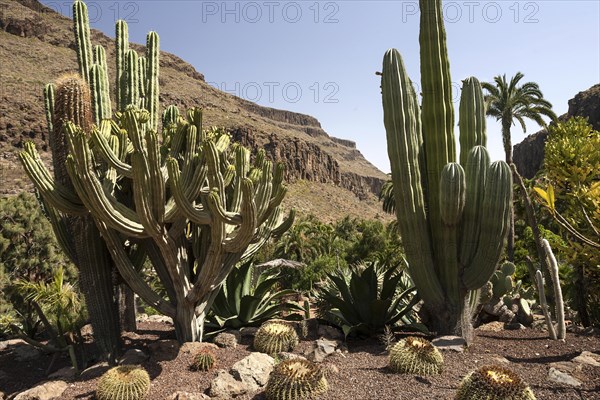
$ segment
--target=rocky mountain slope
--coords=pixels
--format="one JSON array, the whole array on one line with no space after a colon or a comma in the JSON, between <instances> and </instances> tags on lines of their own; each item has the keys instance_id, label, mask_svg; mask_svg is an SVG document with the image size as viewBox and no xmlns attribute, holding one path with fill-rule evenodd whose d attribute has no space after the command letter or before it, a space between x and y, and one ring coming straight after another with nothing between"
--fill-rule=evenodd
<instances>
[{"instance_id":1,"label":"rocky mountain slope","mask_svg":"<svg viewBox=\"0 0 600 400\"><path fill-rule=\"evenodd\" d=\"M231 131L235 139L252 148L264 148L271 159L285 162L292 195L287 199L288 205L299 207L301 211L314 213L324 219L335 219L347 214L368 217L382 214L375 197L387 177L364 158L353 142L328 136L317 119L307 115L260 106L216 89L206 83L203 75L177 56L162 51L161 55L160 100L162 105L176 104L181 110L194 106L203 107L205 126L222 126ZM77 70L71 21L34 0L0 0L0 196L30 188L27 178L22 171L16 155L26 140L33 140L45 159L49 157L42 91L44 85L65 73ZM108 61L114 59L114 41L99 31L92 30L92 43L105 46ZM112 83L114 75L114 63L109 63L109 74ZM328 201L313 202L314 196L320 196ZM142 46L132 45L139 52L144 51Z\"/></svg>"},{"instance_id":2,"label":"rocky mountain slope","mask_svg":"<svg viewBox=\"0 0 600 400\"><path fill-rule=\"evenodd\" d=\"M514 153L513 156L514 162L520 174L529 179L533 178L542 166L544 155L544 148L548 132L545 128L527 137L520 143L515 145L513 149ZM594 129L600 131L600 83L586 90L579 93L573 98L568 101L568 112L558 118L564 120L574 116L580 116L588 118L588 122L592 125Z\"/></svg>"}]
</instances>

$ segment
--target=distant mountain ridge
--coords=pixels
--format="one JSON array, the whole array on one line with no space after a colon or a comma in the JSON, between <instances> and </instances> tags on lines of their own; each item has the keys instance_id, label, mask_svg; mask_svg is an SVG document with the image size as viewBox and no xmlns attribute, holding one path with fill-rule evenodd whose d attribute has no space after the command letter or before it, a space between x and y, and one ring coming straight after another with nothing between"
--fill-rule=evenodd
<instances>
[{"instance_id":1,"label":"distant mountain ridge","mask_svg":"<svg viewBox=\"0 0 600 400\"><path fill-rule=\"evenodd\" d=\"M254 149L264 148L271 159L284 162L287 167L287 178L293 185L297 183L320 184L317 192L331 189L333 199L348 191L347 196L337 206L332 198L336 209L347 207L350 215L377 216L380 207L375 198L387 176L366 160L352 141L331 137L324 131L316 118L304 114L264 107L221 91L206 83L203 75L192 66L173 54L161 52L160 75L161 92L160 97L161 107L173 104L184 110L197 105L204 109L205 126L222 126L231 131L235 139ZM75 47L72 31L72 21L35 0L0 0L0 117L0 194L11 194L30 187L15 156L26 140L32 140L42 152L43 159L49 157L42 93L43 86L65 73L77 70ZM92 43L102 45L106 50L108 60L114 60L114 40L96 30L92 30ZM320 214L322 210L310 209L310 203L299 199L309 212ZM114 81L114 63L109 62L109 80ZM141 53L144 46L134 45L130 46ZM325 215L325 219L338 218L332 215ZM290 205L294 205L294 199L289 198ZM309 192L314 195L316 185Z\"/></svg>"}]
</instances>

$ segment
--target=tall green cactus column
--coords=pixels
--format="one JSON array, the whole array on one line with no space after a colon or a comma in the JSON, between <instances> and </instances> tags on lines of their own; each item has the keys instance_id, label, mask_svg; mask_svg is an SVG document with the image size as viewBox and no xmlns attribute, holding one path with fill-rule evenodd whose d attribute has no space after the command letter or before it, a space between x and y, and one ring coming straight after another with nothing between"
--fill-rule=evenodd
<instances>
[{"instance_id":1,"label":"tall green cactus column","mask_svg":"<svg viewBox=\"0 0 600 400\"><path fill-rule=\"evenodd\" d=\"M386 131L398 222L412 278L423 300L428 327L439 334L453 334L462 331L465 319L461 319L469 296L483 286L490 278L496 267L508 229L508 215L511 205L512 178L507 163L501 162L489 163L489 157L485 148L485 113L481 86L475 78L468 78L463 83L459 113L460 121L461 163L456 162L452 94L441 0L421 0L420 42L421 54L422 107L419 106L416 94L398 51L392 48L384 55L381 87Z\"/></svg>"}]
</instances>

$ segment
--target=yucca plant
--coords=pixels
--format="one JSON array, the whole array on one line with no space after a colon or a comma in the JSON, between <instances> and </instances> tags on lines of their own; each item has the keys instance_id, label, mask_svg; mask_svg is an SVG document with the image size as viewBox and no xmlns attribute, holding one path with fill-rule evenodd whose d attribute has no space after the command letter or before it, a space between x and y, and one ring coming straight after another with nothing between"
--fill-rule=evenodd
<instances>
[{"instance_id":1,"label":"yucca plant","mask_svg":"<svg viewBox=\"0 0 600 400\"><path fill-rule=\"evenodd\" d=\"M319 314L325 319L340 327L343 331L346 337L352 333L368 336L382 332L386 326L394 326L400 322L411 323L413 308L419 300L415 292L415 288L408 274L400 269L400 265L382 267L378 262L370 262L369 264L350 267L348 272L340 271L328 275L329 282L319 290Z\"/></svg>"},{"instance_id":2,"label":"yucca plant","mask_svg":"<svg viewBox=\"0 0 600 400\"><path fill-rule=\"evenodd\" d=\"M292 289L277 290L277 285L281 278L280 271L270 269L260 272L253 280L253 272L254 268L252 262L247 262L233 269L216 297L206 322L207 328L211 330L238 329L245 326L259 326L264 322L273 318L282 318L285 311L303 311L302 307L294 303L282 299L286 296L298 293Z\"/></svg>"}]
</instances>

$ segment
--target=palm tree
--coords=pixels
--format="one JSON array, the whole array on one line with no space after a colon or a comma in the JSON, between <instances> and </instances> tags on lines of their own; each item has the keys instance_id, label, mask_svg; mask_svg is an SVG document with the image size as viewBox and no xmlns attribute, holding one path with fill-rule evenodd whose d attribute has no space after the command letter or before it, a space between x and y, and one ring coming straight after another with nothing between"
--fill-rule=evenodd
<instances>
[{"instance_id":1,"label":"palm tree","mask_svg":"<svg viewBox=\"0 0 600 400\"><path fill-rule=\"evenodd\" d=\"M482 83L482 87L488 92L485 96L487 107L487 115L494 117L502 123L502 136L506 160L509 165L513 163L513 153L510 129L517 119L525 133L526 131L525 118L531 119L542 127L546 126L543 115L553 120L557 118L552 109L551 103L544 99L537 83L533 82L526 82L519 86L519 82L524 76L520 71L508 82L505 75L494 77L494 83ZM513 261L514 257L514 212L511 211L507 253L509 261Z\"/></svg>"}]
</instances>

